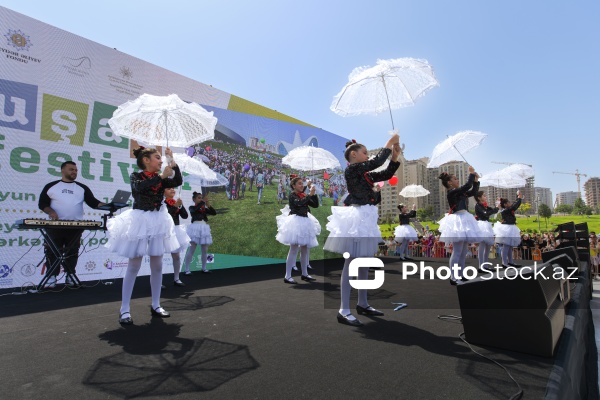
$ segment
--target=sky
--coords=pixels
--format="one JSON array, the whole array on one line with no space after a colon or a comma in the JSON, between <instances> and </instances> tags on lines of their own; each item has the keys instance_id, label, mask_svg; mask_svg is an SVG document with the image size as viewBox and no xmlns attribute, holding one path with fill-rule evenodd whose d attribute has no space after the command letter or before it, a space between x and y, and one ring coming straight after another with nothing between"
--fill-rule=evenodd
<instances>
[{"instance_id":1,"label":"sky","mask_svg":"<svg viewBox=\"0 0 600 400\"><path fill-rule=\"evenodd\" d=\"M380 59L408 57L426 59L433 67L440 86L431 90L413 106L392 111L408 160L430 155L435 145L454 133L464 130L475 130L489 134L482 145L464 156L483 175L515 162L531 164L536 172L536 186L551 188L553 193L578 190L575 175L552 172L582 173L581 186L591 177L600 177L600 169L596 163L600 150L600 81L600 2L593 0L571 2L551 0L506 0L502 1L466 0L386 0L372 1L342 0L229 0L113 1L89 2L58 0L3 0L2 6L235 95L276 110L346 138L353 138L371 148L381 147L388 140L391 127L389 114L342 117L329 110L333 98L347 82L348 75L355 67L373 65Z\"/></svg>"}]
</instances>

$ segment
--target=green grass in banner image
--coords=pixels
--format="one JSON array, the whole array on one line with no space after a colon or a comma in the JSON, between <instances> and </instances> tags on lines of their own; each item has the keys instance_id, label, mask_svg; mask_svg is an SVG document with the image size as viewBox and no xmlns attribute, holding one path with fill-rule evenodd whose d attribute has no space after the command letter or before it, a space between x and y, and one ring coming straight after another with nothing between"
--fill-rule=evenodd
<instances>
[{"instance_id":1,"label":"green grass in banner image","mask_svg":"<svg viewBox=\"0 0 600 400\"><path fill-rule=\"evenodd\" d=\"M210 204L217 210L217 216L209 216L213 244L209 246L209 253L238 255L280 259L284 262L290 248L276 241L275 237L277 233L276 216L281 215L281 210L289 201L277 202L277 186L274 181L272 185L265 185L261 199L261 205L257 204L258 193L255 186L252 191L246 190L245 197L237 200L228 200L223 188L214 189L209 187L208 196ZM319 246L311 248L311 259L318 259L339 257L338 255L323 251L323 246L328 234L325 228L327 218L331 213L332 199L323 197L323 207L311 208L311 212L321 222L322 230L318 238ZM192 200L184 198L184 205L188 208ZM198 255L200 250L196 249Z\"/></svg>"}]
</instances>

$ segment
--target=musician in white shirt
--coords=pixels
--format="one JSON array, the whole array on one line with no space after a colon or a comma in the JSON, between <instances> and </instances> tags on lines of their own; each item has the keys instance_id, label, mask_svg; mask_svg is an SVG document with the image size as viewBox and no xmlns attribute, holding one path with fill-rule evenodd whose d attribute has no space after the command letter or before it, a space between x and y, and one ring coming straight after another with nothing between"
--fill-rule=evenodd
<instances>
[{"instance_id":1,"label":"musician in white shirt","mask_svg":"<svg viewBox=\"0 0 600 400\"><path fill-rule=\"evenodd\" d=\"M72 161L66 161L61 166L61 179L47 184L43 189L39 197L38 207L53 220L83 220L83 203L94 209L105 204L96 199L90 189L85 185L76 181L78 170L76 164ZM47 234L59 250L65 253L66 258L62 268L74 275L75 273L81 237L83 229L58 228L46 228ZM45 248L47 261L46 266L50 275L46 287L55 287L60 266L51 271L50 267L55 263L56 257L46 244ZM65 283L72 286L77 283L67 275Z\"/></svg>"}]
</instances>

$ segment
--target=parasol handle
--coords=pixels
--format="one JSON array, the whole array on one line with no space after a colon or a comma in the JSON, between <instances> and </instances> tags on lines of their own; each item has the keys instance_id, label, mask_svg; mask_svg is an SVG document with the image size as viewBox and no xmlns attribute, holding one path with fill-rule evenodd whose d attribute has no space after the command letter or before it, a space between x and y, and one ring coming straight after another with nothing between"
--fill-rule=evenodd
<instances>
[{"instance_id":1,"label":"parasol handle","mask_svg":"<svg viewBox=\"0 0 600 400\"><path fill-rule=\"evenodd\" d=\"M381 77L383 84L384 90L386 94L386 99L388 104L388 108L391 120L392 125L392 129L395 130L395 128L392 113L390 104L389 100L389 96L388 94L384 76L382 74Z\"/></svg>"},{"instance_id":2,"label":"parasol handle","mask_svg":"<svg viewBox=\"0 0 600 400\"><path fill-rule=\"evenodd\" d=\"M453 143L452 147L454 147L457 152L463 159L466 163L470 165L469 163L462 154L456 147ZM450 136L447 135L448 139Z\"/></svg>"}]
</instances>

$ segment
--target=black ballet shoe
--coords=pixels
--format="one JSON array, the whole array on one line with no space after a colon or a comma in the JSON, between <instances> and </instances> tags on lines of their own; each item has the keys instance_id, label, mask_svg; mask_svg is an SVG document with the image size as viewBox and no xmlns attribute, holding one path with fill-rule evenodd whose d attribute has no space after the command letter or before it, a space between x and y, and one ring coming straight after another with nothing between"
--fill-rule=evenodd
<instances>
[{"instance_id":1,"label":"black ballet shoe","mask_svg":"<svg viewBox=\"0 0 600 400\"><path fill-rule=\"evenodd\" d=\"M414 259L409 257L406 257L405 255L404 260L407 261L414 261Z\"/></svg>"},{"instance_id":2,"label":"black ballet shoe","mask_svg":"<svg viewBox=\"0 0 600 400\"><path fill-rule=\"evenodd\" d=\"M297 284L297 282L292 278L289 279L285 278L284 279L284 283L291 284Z\"/></svg>"},{"instance_id":3,"label":"black ballet shoe","mask_svg":"<svg viewBox=\"0 0 600 400\"><path fill-rule=\"evenodd\" d=\"M363 315L363 314L371 316L382 316L385 314L384 313L378 310L373 308L372 306L364 307L357 305L356 308L358 314Z\"/></svg>"},{"instance_id":4,"label":"black ballet shoe","mask_svg":"<svg viewBox=\"0 0 600 400\"><path fill-rule=\"evenodd\" d=\"M177 280L173 282L174 286L183 287L186 285L180 280Z\"/></svg>"},{"instance_id":5,"label":"black ballet shoe","mask_svg":"<svg viewBox=\"0 0 600 400\"><path fill-rule=\"evenodd\" d=\"M337 318L338 323L344 324L352 326L358 327L363 325L358 319L350 320L347 318L353 314L349 314L345 316L341 315L343 314L338 313Z\"/></svg>"},{"instance_id":6,"label":"black ballet shoe","mask_svg":"<svg viewBox=\"0 0 600 400\"><path fill-rule=\"evenodd\" d=\"M316 278L311 277L313 276L307 275L301 275L301 280L308 282L316 281Z\"/></svg>"},{"instance_id":7,"label":"black ballet shoe","mask_svg":"<svg viewBox=\"0 0 600 400\"><path fill-rule=\"evenodd\" d=\"M451 281L449 281L452 286L456 286L457 285L457 281L456 281L452 279L449 280Z\"/></svg>"},{"instance_id":8,"label":"black ballet shoe","mask_svg":"<svg viewBox=\"0 0 600 400\"><path fill-rule=\"evenodd\" d=\"M163 311L156 311L162 307L158 307L155 309L150 306L151 310L151 314L153 317L168 318L170 317L170 313L163 309Z\"/></svg>"},{"instance_id":9,"label":"black ballet shoe","mask_svg":"<svg viewBox=\"0 0 600 400\"><path fill-rule=\"evenodd\" d=\"M133 320L132 320L130 312L123 312L125 313L121 313L119 319L119 324L124 325L122 326L129 325L133 325ZM125 318L123 318L123 315L126 315L129 314L129 316Z\"/></svg>"}]
</instances>

